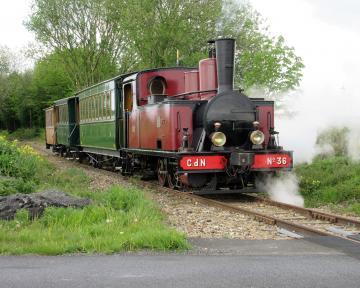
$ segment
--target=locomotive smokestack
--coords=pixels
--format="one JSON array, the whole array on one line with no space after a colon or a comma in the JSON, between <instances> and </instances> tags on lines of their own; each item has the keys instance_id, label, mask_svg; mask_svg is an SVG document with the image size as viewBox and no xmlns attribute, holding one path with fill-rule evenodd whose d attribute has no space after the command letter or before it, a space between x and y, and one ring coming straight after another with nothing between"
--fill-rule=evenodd
<instances>
[{"instance_id":1,"label":"locomotive smokestack","mask_svg":"<svg viewBox=\"0 0 360 288\"><path fill-rule=\"evenodd\" d=\"M218 82L218 94L226 91L233 91L234 75L234 65L235 43L235 39L219 39L215 41L216 51L217 74Z\"/></svg>"}]
</instances>

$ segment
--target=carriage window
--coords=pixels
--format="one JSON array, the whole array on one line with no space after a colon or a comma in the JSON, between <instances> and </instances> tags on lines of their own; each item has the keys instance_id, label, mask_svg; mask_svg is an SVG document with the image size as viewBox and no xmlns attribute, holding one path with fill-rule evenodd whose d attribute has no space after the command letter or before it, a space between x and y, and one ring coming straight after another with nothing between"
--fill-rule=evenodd
<instances>
[{"instance_id":1,"label":"carriage window","mask_svg":"<svg viewBox=\"0 0 360 288\"><path fill-rule=\"evenodd\" d=\"M133 105L133 95L132 86L130 82L129 84L125 84L123 90L124 94L125 106L125 110L130 111L132 111Z\"/></svg>"},{"instance_id":2,"label":"carriage window","mask_svg":"<svg viewBox=\"0 0 360 288\"><path fill-rule=\"evenodd\" d=\"M91 120L94 121L95 119L95 98L93 95L91 98Z\"/></svg>"},{"instance_id":3,"label":"carriage window","mask_svg":"<svg viewBox=\"0 0 360 288\"><path fill-rule=\"evenodd\" d=\"M106 109L106 119L110 119L111 113L111 109L110 104L111 106L111 102L110 95L111 97L110 91L107 91L105 96L106 100L105 99Z\"/></svg>"},{"instance_id":4,"label":"carriage window","mask_svg":"<svg viewBox=\"0 0 360 288\"><path fill-rule=\"evenodd\" d=\"M115 95L114 90L112 90L110 91L111 99L111 117L114 118L115 116Z\"/></svg>"},{"instance_id":5,"label":"carriage window","mask_svg":"<svg viewBox=\"0 0 360 288\"><path fill-rule=\"evenodd\" d=\"M107 95L106 97L106 92L104 92L102 96L102 103L103 119L107 119L107 112L106 108L107 110L106 104L107 98L106 100Z\"/></svg>"},{"instance_id":6,"label":"carriage window","mask_svg":"<svg viewBox=\"0 0 360 288\"><path fill-rule=\"evenodd\" d=\"M100 117L103 121L104 119L104 97L105 93L104 92L100 94L100 106L99 104L100 108L99 106L100 110Z\"/></svg>"},{"instance_id":7,"label":"carriage window","mask_svg":"<svg viewBox=\"0 0 360 288\"><path fill-rule=\"evenodd\" d=\"M99 106L100 102L100 94L98 94L94 97L96 97L96 103L95 101L96 105L96 120L99 120L100 116L100 104Z\"/></svg>"},{"instance_id":8,"label":"carriage window","mask_svg":"<svg viewBox=\"0 0 360 288\"><path fill-rule=\"evenodd\" d=\"M53 126L52 119L52 110L48 110L47 112L46 110L46 125L47 127L51 127Z\"/></svg>"},{"instance_id":9,"label":"carriage window","mask_svg":"<svg viewBox=\"0 0 360 288\"><path fill-rule=\"evenodd\" d=\"M86 117L89 122L90 118L90 100L88 97L86 100L87 109L86 107L87 111L87 116Z\"/></svg>"}]
</instances>

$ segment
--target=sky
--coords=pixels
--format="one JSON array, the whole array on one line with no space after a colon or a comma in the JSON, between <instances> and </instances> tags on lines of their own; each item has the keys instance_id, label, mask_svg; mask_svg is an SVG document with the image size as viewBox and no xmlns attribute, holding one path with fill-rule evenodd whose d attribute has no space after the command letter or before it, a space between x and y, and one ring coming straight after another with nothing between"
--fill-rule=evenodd
<instances>
[{"instance_id":1,"label":"sky","mask_svg":"<svg viewBox=\"0 0 360 288\"><path fill-rule=\"evenodd\" d=\"M280 134L281 144L285 147L294 150L295 160L298 162L310 160L315 152L315 142L318 131L331 125L346 125L352 128L352 133L360 134L360 18L360 1L352 0L270 0L252 0L251 4L261 15L267 19L272 35L284 35L287 45L295 47L296 54L303 58L305 66L303 79L300 86L298 95L292 101L293 108L298 112L292 119L276 118L276 127ZM356 147L360 150L360 145L358 141ZM359 141L360 137L354 137L355 140Z\"/></svg>"},{"instance_id":2,"label":"sky","mask_svg":"<svg viewBox=\"0 0 360 288\"><path fill-rule=\"evenodd\" d=\"M13 49L20 49L24 46L29 42L34 40L34 36L25 29L23 23L30 11L31 0L0 0L0 44L1 46L5 45Z\"/></svg>"},{"instance_id":3,"label":"sky","mask_svg":"<svg viewBox=\"0 0 360 288\"><path fill-rule=\"evenodd\" d=\"M297 112L295 118L276 118L276 128L280 133L280 144L286 148L294 150L295 159L297 162L311 159L315 151L314 144L318 131L330 125L348 125L360 130L360 109L360 1L353 0L249 0L252 5L265 19L273 35L283 35L287 45L294 47L297 55L303 58L305 66L303 79L296 97L292 97L291 108ZM0 45L6 45L13 50L19 50L30 42L34 40L34 36L25 29L23 23L30 11L31 0L1 0L0 5Z\"/></svg>"}]
</instances>

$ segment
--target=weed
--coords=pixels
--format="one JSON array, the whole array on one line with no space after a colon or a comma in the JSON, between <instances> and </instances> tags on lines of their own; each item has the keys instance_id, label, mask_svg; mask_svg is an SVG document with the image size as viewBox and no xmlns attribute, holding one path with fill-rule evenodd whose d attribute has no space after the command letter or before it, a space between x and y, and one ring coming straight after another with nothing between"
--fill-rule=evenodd
<instances>
[{"instance_id":1,"label":"weed","mask_svg":"<svg viewBox=\"0 0 360 288\"><path fill-rule=\"evenodd\" d=\"M331 204L343 204L349 206L350 209L360 215L359 210L355 207L359 207L360 195L360 163L352 161L352 160L346 157L330 157L324 158L318 157L310 164L306 164L298 165L295 170L299 177L300 181L300 193L304 196L306 206L315 206Z\"/></svg>"},{"instance_id":2,"label":"weed","mask_svg":"<svg viewBox=\"0 0 360 288\"><path fill-rule=\"evenodd\" d=\"M17 141L8 141L4 136L0 136L0 195L7 195L19 192L22 193L29 193L34 192L42 180L47 177L54 168L36 153L30 146L26 145L20 146Z\"/></svg>"}]
</instances>

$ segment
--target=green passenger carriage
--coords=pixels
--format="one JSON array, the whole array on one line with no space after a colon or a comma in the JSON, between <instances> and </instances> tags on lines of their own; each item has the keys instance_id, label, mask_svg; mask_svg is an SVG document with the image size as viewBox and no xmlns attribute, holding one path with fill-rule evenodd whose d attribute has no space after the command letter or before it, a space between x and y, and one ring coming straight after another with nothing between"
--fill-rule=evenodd
<instances>
[{"instance_id":1,"label":"green passenger carriage","mask_svg":"<svg viewBox=\"0 0 360 288\"><path fill-rule=\"evenodd\" d=\"M80 119L79 123L80 129L80 144L84 151L93 152L101 150L110 150L117 151L116 113L115 112L116 98L115 80L111 80L91 87L82 91L77 95L79 98L79 113Z\"/></svg>"},{"instance_id":2,"label":"green passenger carriage","mask_svg":"<svg viewBox=\"0 0 360 288\"><path fill-rule=\"evenodd\" d=\"M65 149L70 147L74 147L79 145L78 109L78 97L68 97L70 98L63 99L56 101L54 106L57 108L58 114L58 122L56 126L57 145Z\"/></svg>"}]
</instances>

